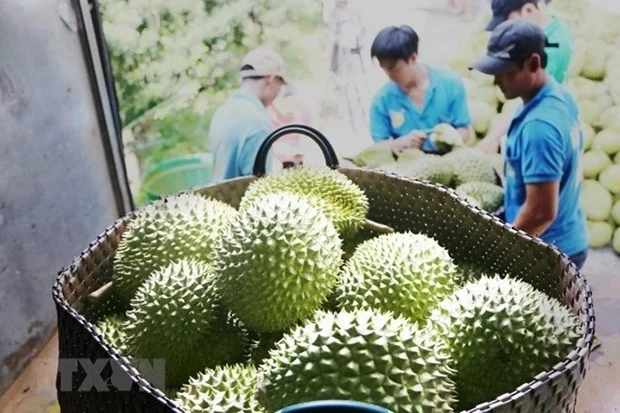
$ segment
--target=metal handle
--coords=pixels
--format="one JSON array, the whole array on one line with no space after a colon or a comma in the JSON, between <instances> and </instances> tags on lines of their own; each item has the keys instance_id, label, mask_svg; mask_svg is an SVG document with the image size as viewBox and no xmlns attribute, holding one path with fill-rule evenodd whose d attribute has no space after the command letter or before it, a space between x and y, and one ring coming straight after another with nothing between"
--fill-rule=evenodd
<instances>
[{"instance_id":1,"label":"metal handle","mask_svg":"<svg viewBox=\"0 0 620 413\"><path fill-rule=\"evenodd\" d=\"M307 125L299 124L290 124L281 127L272 132L265 140L260 147L254 164L253 173L256 176L261 176L265 174L267 156L270 148L277 139L287 134L295 133L304 135L310 138L318 144L325 158L327 166L335 169L339 167L338 158L332 146L324 135L317 130Z\"/></svg>"}]
</instances>

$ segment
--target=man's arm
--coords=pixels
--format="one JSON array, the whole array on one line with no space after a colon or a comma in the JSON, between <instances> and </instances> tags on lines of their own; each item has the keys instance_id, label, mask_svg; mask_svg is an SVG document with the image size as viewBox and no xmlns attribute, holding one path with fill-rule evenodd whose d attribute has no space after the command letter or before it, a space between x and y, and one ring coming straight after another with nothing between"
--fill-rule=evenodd
<instances>
[{"instance_id":1,"label":"man's arm","mask_svg":"<svg viewBox=\"0 0 620 413\"><path fill-rule=\"evenodd\" d=\"M508 115L500 117L496 122L492 124L490 129L486 136L476 145L476 148L480 150L485 153L494 154L499 152L502 137L507 134L510 125L511 119Z\"/></svg>"},{"instance_id":2,"label":"man's arm","mask_svg":"<svg viewBox=\"0 0 620 413\"><path fill-rule=\"evenodd\" d=\"M494 120L490 126L490 128L486 135L475 147L485 153L493 154L498 152L501 144L501 138L507 134L512 120L514 117L517 111L521 106L522 100L518 97L517 100L508 101L503 105L510 105L507 110Z\"/></svg>"},{"instance_id":3,"label":"man's arm","mask_svg":"<svg viewBox=\"0 0 620 413\"><path fill-rule=\"evenodd\" d=\"M538 236L548 229L557 216L559 197L559 183L562 178L564 166L564 139L559 129L547 122L539 120L530 121L523 127L522 142L521 172L526 188L526 198L513 224L516 227L532 235Z\"/></svg>"},{"instance_id":4,"label":"man's arm","mask_svg":"<svg viewBox=\"0 0 620 413\"><path fill-rule=\"evenodd\" d=\"M517 216L513 225L517 228L522 230L533 236L537 236L546 231L557 216L559 192L559 181L526 185L526 200Z\"/></svg>"}]
</instances>

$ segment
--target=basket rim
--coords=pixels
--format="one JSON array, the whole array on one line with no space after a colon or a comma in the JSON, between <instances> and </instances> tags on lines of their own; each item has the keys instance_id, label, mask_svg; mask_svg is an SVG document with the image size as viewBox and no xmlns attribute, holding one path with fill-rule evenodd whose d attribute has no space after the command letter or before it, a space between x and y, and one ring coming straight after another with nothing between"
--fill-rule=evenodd
<instances>
[{"instance_id":1,"label":"basket rim","mask_svg":"<svg viewBox=\"0 0 620 413\"><path fill-rule=\"evenodd\" d=\"M69 267L63 267L58 273L52 289L52 296L56 306L61 308L90 333L97 343L102 346L104 350L111 359L115 361L122 370L129 375L134 383L139 387L142 392L147 393L153 396L167 407L174 413L185 413L180 407L161 390L153 386L149 381L142 377L140 373L131 363L129 357L121 356L117 349L107 343L91 322L69 305L62 293L62 280L66 277L70 276L82 260L86 254L90 253L93 247L95 246L118 226L132 218L136 211L131 211L121 217L116 219L112 224L108 226L97 236L95 240L89 243L89 247L85 249L74 259Z\"/></svg>"},{"instance_id":2,"label":"basket rim","mask_svg":"<svg viewBox=\"0 0 620 413\"><path fill-rule=\"evenodd\" d=\"M583 297L581 308L583 315L579 318L582 326L582 330L575 346L565 358L548 370L539 372L533 379L520 385L512 391L498 396L494 399L480 404L464 412L473 413L486 412L516 404L520 398L534 393L540 385L573 369L582 360L588 360L594 337L595 327L595 315L592 290L585 277L567 255L561 251L557 247L512 226L491 213L480 208L461 196L452 188L427 180L406 177L392 172L365 167L344 167L336 166L335 170L349 170L382 175L435 189L448 194L484 218L522 238L549 250L555 254L558 260L566 263L570 275L578 285ZM184 412L172 400L160 390L151 385L130 363L127 357L120 356L116 349L110 346L96 330L93 324L69 305L62 293L62 281L73 273L74 268L83 260L85 255L89 253L118 226L130 220L135 214L137 210L129 212L117 219L96 237L73 261L69 267L63 267L58 273L52 289L52 295L56 305L61 307L64 311L91 333L97 341L143 391L151 394L175 412ZM213 186L214 184L205 185L176 193L195 193L201 189ZM257 178L256 176L251 176L232 179L225 182Z\"/></svg>"}]
</instances>

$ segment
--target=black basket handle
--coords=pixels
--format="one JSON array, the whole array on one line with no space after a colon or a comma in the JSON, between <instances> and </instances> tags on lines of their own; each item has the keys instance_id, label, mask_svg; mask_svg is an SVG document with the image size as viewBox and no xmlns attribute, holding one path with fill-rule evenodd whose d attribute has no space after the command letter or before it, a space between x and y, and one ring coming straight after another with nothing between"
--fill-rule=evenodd
<instances>
[{"instance_id":1,"label":"black basket handle","mask_svg":"<svg viewBox=\"0 0 620 413\"><path fill-rule=\"evenodd\" d=\"M318 144L325 158L327 166L334 169L339 167L338 158L332 146L324 135L317 130L307 125L301 124L290 124L281 127L273 131L265 140L261 145L258 151L253 170L254 176L261 176L265 174L267 156L270 148L277 139L287 134L295 133L304 135L309 137Z\"/></svg>"}]
</instances>

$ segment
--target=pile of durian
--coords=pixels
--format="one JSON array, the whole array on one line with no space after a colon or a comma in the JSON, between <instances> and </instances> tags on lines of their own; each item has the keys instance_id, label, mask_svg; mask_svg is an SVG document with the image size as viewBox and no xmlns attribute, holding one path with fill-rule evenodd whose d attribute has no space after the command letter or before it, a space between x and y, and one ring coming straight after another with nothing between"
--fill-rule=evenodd
<instances>
[{"instance_id":1,"label":"pile of durian","mask_svg":"<svg viewBox=\"0 0 620 413\"><path fill-rule=\"evenodd\" d=\"M182 193L138 209L128 224L113 258L112 295L122 309L91 320L102 338L128 360L165 359L165 384L162 389L179 407L189 412L271 412L303 402L333 399L367 402L397 412L452 412L468 409L513 390L568 357L580 335L580 321L568 308L525 282L457 265L447 250L434 239L422 233L401 232L367 219L369 204L366 193L343 173L329 168L298 167L257 178L250 183L238 207L195 193ZM149 381L149 371L140 371Z\"/></svg>"},{"instance_id":2,"label":"pile of durian","mask_svg":"<svg viewBox=\"0 0 620 413\"><path fill-rule=\"evenodd\" d=\"M343 166L364 167L385 171L409 178L424 180L452 188L461 196L465 198L472 204L490 213L496 213L504 205L504 190L501 180L503 173L503 160L500 154L485 154L474 148L467 147L456 129L448 124L440 123L434 129L429 138L440 151L435 153L428 153L416 148L409 148L397 153L382 142L374 144L351 157L343 158Z\"/></svg>"},{"instance_id":3,"label":"pile of durian","mask_svg":"<svg viewBox=\"0 0 620 413\"><path fill-rule=\"evenodd\" d=\"M568 25L574 40L570 64L566 78L565 85L577 103L580 111L584 152L580 162L580 170L583 180L581 188L580 205L586 217L590 248L611 248L620 256L620 69L620 15L604 8L589 0L553 0L547 7L549 13L554 15ZM472 118L472 131L478 138L471 143L477 144L500 120L512 115L521 103L521 98L507 100L495 84L493 77L468 69L474 60L485 54L490 33L484 29L491 16L487 15L480 19L480 24L468 37L461 41L458 52L444 63L462 76L467 93L469 110ZM503 155L498 155L500 165Z\"/></svg>"}]
</instances>

